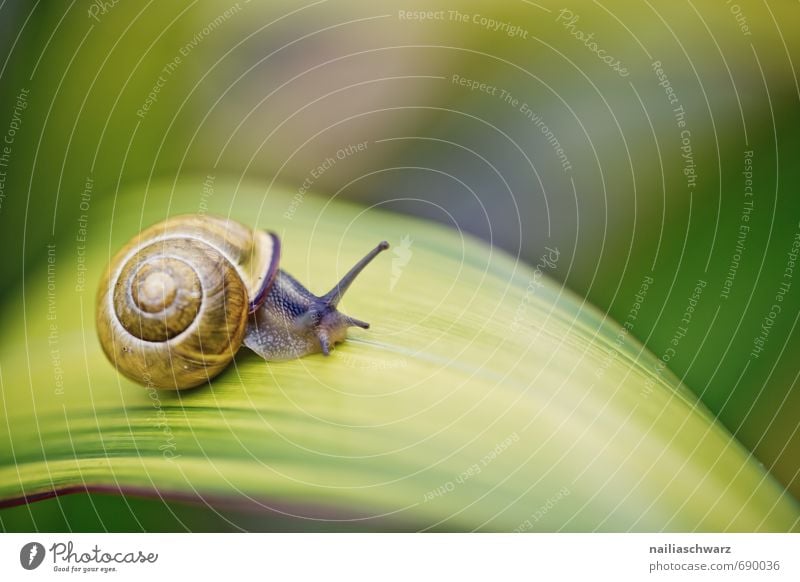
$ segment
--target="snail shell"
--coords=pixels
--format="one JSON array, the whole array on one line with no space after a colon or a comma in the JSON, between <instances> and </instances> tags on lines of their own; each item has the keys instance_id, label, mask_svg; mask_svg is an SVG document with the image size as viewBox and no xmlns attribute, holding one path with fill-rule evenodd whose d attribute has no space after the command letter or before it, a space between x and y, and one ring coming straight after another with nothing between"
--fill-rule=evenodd
<instances>
[{"instance_id":1,"label":"snail shell","mask_svg":"<svg viewBox=\"0 0 800 582\"><path fill-rule=\"evenodd\" d=\"M178 389L199 385L217 374L230 362L242 343L246 331L248 314L263 301L277 273L280 253L279 239L273 234L248 228L237 222L215 217L190 215L176 217L144 230L117 253L100 283L96 316L100 342L107 356L125 376L148 386Z\"/></svg>"}]
</instances>

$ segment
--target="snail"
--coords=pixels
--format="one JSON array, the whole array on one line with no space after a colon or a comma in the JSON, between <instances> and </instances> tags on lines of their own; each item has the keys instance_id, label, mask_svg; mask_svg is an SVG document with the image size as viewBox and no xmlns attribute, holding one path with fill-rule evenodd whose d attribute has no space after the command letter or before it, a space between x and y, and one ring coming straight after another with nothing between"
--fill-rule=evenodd
<instances>
[{"instance_id":1,"label":"snail","mask_svg":"<svg viewBox=\"0 0 800 582\"><path fill-rule=\"evenodd\" d=\"M165 389L183 389L206 383L226 367L243 344L268 361L286 360L320 352L328 356L334 344L345 340L348 327L368 328L369 324L338 312L337 306L342 296L364 267L390 245L382 241L355 265L331 291L319 297L315 296L289 274L279 268L281 245L277 234L248 227L232 220L205 215L185 215L166 220L143 231L124 246L113 258L100 282L97 299L96 321L100 343L107 357L123 375L144 385Z\"/></svg>"}]
</instances>

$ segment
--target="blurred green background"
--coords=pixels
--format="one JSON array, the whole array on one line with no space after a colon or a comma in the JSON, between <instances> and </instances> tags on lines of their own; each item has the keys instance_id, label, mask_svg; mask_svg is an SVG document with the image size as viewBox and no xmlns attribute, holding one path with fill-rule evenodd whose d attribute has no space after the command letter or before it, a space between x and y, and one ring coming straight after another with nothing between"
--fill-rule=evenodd
<instances>
[{"instance_id":1,"label":"blurred green background","mask_svg":"<svg viewBox=\"0 0 800 582\"><path fill-rule=\"evenodd\" d=\"M208 199L233 195L203 186L225 176L263 182L266 198L273 183L425 217L468 232L534 265L550 246L562 256L551 275L620 322L667 364L795 497L800 497L800 401L797 321L800 316L800 287L791 252L800 232L800 94L796 65L800 60L800 3L747 1L641 2L319 2L31 3L6 0L0 7L0 128L7 145L0 204L0 307L21 294L24 277L45 268L48 243L58 242L60 254L79 254L80 217L130 184L142 184L144 205L149 181L196 179L198 211ZM64 529L66 510L71 529L97 529L98 515L85 507L107 511L106 526L159 511L161 501L83 495L0 512L2 528ZM259 525L220 517L214 510L173 504L160 529L225 529L233 522L254 530ZM319 173L314 168L359 142L367 145ZM653 279L636 320L628 317L646 277ZM108 236L101 224L91 224L91 236ZM280 214L273 219L278 230L292 217ZM699 281L704 284L698 299L689 301Z\"/></svg>"}]
</instances>

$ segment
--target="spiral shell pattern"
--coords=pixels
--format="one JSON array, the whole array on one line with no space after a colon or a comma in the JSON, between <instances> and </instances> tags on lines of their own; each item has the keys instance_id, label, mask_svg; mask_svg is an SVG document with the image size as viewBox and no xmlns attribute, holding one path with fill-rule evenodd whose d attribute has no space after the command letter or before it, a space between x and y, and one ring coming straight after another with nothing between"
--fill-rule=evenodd
<instances>
[{"instance_id":1,"label":"spiral shell pattern","mask_svg":"<svg viewBox=\"0 0 800 582\"><path fill-rule=\"evenodd\" d=\"M205 383L228 365L242 344L253 299L265 296L277 270L279 255L277 238L264 232L252 230L236 222L209 216L181 216L146 229L126 245L113 259L100 285L98 294L97 321L98 332L105 354L124 375L147 386L172 389L181 389Z\"/></svg>"}]
</instances>

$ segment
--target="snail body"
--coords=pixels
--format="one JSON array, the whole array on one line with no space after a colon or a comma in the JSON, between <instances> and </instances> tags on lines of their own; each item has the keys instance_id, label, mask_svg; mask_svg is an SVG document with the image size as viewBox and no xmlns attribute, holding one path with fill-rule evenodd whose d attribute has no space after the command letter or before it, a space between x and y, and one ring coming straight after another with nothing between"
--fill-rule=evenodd
<instances>
[{"instance_id":1,"label":"snail body","mask_svg":"<svg viewBox=\"0 0 800 582\"><path fill-rule=\"evenodd\" d=\"M389 244L382 242L356 264L330 292L320 297L315 296L289 274L279 269L281 246L277 235L248 227L232 220L204 215L187 215L173 218L146 229L125 245L113 258L99 285L96 315L98 335L105 354L122 374L144 385L169 389L189 388L207 382L226 367L243 344L268 360L285 360L319 352L327 355L335 343L343 341L349 326L368 328L368 324L340 313L336 308L341 296L364 267Z\"/></svg>"}]
</instances>

